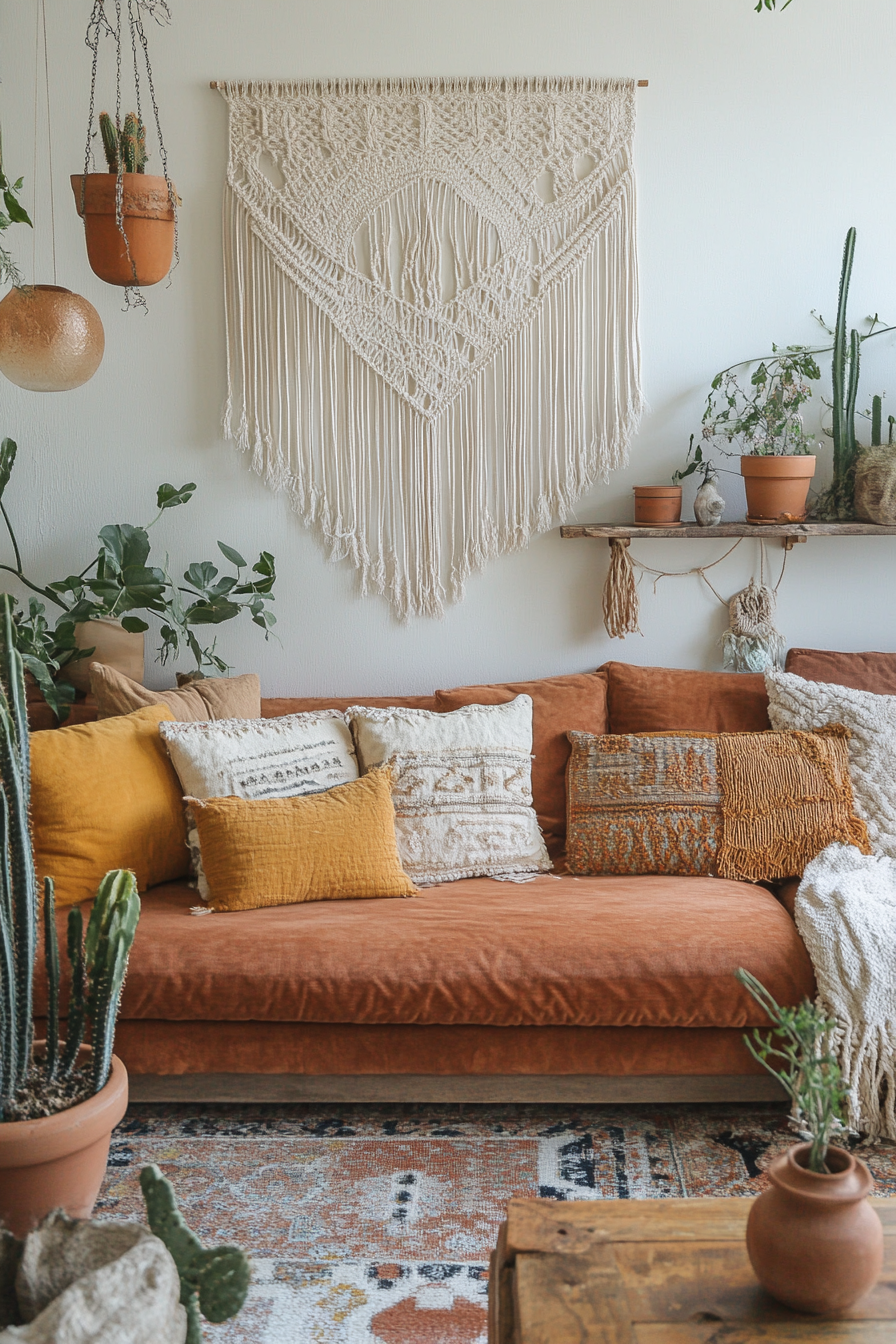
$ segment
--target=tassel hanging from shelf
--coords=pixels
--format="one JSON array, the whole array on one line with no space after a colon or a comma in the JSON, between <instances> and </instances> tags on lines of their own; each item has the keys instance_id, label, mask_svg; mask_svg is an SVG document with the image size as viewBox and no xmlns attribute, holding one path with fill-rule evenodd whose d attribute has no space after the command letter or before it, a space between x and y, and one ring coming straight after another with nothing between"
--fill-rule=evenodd
<instances>
[{"instance_id":1,"label":"tassel hanging from shelf","mask_svg":"<svg viewBox=\"0 0 896 1344\"><path fill-rule=\"evenodd\" d=\"M642 634L639 624L640 607L632 561L629 552L629 539L623 538L611 540L611 560L603 592L603 606L604 624L610 637L624 639L626 634Z\"/></svg>"}]
</instances>

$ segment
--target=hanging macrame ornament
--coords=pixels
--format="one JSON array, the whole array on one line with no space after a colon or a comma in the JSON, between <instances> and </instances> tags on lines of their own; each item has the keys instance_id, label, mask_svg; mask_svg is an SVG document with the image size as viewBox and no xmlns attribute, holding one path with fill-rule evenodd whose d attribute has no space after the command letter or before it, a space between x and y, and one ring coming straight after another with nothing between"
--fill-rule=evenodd
<instances>
[{"instance_id":1,"label":"hanging macrame ornament","mask_svg":"<svg viewBox=\"0 0 896 1344\"><path fill-rule=\"evenodd\" d=\"M774 625L776 606L776 591L761 582L757 584L752 577L748 586L733 597L729 604L730 626L723 636L721 642L725 667L736 672L762 672L779 661L786 642Z\"/></svg>"},{"instance_id":2,"label":"hanging macrame ornament","mask_svg":"<svg viewBox=\"0 0 896 1344\"><path fill-rule=\"evenodd\" d=\"M611 555L610 564L603 592L603 611L605 627L610 637L624 639L626 634L642 634L639 625L640 606L634 571L628 548L630 543L628 538L614 538L611 542Z\"/></svg>"}]
</instances>

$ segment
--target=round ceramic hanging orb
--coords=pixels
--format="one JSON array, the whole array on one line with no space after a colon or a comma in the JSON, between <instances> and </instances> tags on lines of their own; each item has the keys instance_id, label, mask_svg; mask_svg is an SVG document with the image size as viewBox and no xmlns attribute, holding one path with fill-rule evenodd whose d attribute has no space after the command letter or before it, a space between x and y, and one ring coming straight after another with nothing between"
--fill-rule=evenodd
<instances>
[{"instance_id":1,"label":"round ceramic hanging orb","mask_svg":"<svg viewBox=\"0 0 896 1344\"><path fill-rule=\"evenodd\" d=\"M85 298L54 284L11 289L0 304L0 370L10 381L27 390L47 392L71 390L87 382L99 367L104 351L104 331L98 312Z\"/></svg>"}]
</instances>

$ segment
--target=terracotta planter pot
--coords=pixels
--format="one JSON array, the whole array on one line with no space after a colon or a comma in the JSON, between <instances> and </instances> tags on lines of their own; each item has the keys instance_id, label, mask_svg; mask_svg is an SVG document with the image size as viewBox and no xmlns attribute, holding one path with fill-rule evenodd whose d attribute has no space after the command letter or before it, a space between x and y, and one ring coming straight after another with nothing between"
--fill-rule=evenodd
<instances>
[{"instance_id":1,"label":"terracotta planter pot","mask_svg":"<svg viewBox=\"0 0 896 1344\"><path fill-rule=\"evenodd\" d=\"M132 680L143 684L145 639L143 633L134 634L124 630L118 621L105 618L75 625L75 642L80 649L95 648L91 656L64 667L60 674L80 691L86 693L90 692L89 669L91 662L100 662L115 669Z\"/></svg>"},{"instance_id":2,"label":"terracotta planter pot","mask_svg":"<svg viewBox=\"0 0 896 1344\"><path fill-rule=\"evenodd\" d=\"M634 524L638 526L680 526L682 491L681 486L635 486Z\"/></svg>"},{"instance_id":3,"label":"terracotta planter pot","mask_svg":"<svg viewBox=\"0 0 896 1344\"><path fill-rule=\"evenodd\" d=\"M78 212L84 219L88 258L92 269L102 280L115 285L152 285L162 280L171 268L175 237L175 217L165 177L136 173L123 173L122 178L122 212L127 249L116 219L117 175L112 173L94 173L86 175L71 175L71 182Z\"/></svg>"},{"instance_id":4,"label":"terracotta planter pot","mask_svg":"<svg viewBox=\"0 0 896 1344\"><path fill-rule=\"evenodd\" d=\"M815 473L816 457L811 455L792 456L743 456L740 460L747 498L747 522L759 524L770 524L782 521L802 521L806 516L806 503L810 482Z\"/></svg>"},{"instance_id":5,"label":"terracotta planter pot","mask_svg":"<svg viewBox=\"0 0 896 1344\"><path fill-rule=\"evenodd\" d=\"M90 1217L106 1170L111 1133L126 1111L128 1099L128 1081L125 1066L113 1055L111 1075L103 1090L74 1107L46 1118L19 1122L0 1122L0 1222L21 1238L34 1228L48 1212L60 1207L72 1217ZM89 1047L81 1048L89 1056Z\"/></svg>"},{"instance_id":6,"label":"terracotta planter pot","mask_svg":"<svg viewBox=\"0 0 896 1344\"><path fill-rule=\"evenodd\" d=\"M0 371L13 383L27 390L41 392L66 391L81 386L93 376L100 364L104 353L104 330L98 313L89 301L63 287L52 285L36 285L10 290L0 303Z\"/></svg>"},{"instance_id":7,"label":"terracotta planter pot","mask_svg":"<svg viewBox=\"0 0 896 1344\"><path fill-rule=\"evenodd\" d=\"M798 1312L819 1313L844 1310L871 1289L882 1271L883 1235L880 1220L866 1199L874 1184L867 1166L842 1148L828 1149L829 1175L810 1172L806 1166L810 1144L795 1145L771 1164L767 1172L772 1186L759 1196L749 1214L746 1241L750 1260L762 1286L780 1301Z\"/></svg>"}]
</instances>

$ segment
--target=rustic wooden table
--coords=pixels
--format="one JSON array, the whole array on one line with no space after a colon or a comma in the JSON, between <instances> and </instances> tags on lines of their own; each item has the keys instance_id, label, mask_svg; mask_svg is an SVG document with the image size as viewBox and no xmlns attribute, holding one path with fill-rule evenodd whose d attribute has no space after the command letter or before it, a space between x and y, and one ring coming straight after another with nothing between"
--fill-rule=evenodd
<instances>
[{"instance_id":1,"label":"rustic wooden table","mask_svg":"<svg viewBox=\"0 0 896 1344\"><path fill-rule=\"evenodd\" d=\"M801 1316L776 1303L757 1284L745 1250L744 1233L752 1200L731 1198L569 1202L518 1199L510 1201L492 1258L489 1285L489 1344L749 1344L761 1340L768 1344L858 1344L896 1344L896 1200L871 1200L885 1228L884 1270L876 1288L847 1312L834 1318Z\"/></svg>"}]
</instances>

